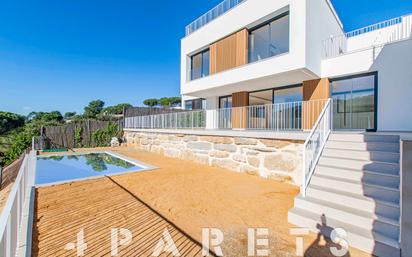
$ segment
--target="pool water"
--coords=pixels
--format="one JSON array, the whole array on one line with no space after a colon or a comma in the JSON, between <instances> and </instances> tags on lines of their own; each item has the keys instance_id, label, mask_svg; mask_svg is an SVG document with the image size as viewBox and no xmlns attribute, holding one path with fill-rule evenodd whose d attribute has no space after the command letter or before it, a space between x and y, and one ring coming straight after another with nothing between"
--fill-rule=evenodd
<instances>
[{"instance_id":1,"label":"pool water","mask_svg":"<svg viewBox=\"0 0 412 257\"><path fill-rule=\"evenodd\" d=\"M55 183L76 180L99 176L110 175L133 171L143 170L145 167L131 163L107 153L89 153L91 154L73 155L63 155L43 157L38 157L35 182L37 185Z\"/></svg>"}]
</instances>

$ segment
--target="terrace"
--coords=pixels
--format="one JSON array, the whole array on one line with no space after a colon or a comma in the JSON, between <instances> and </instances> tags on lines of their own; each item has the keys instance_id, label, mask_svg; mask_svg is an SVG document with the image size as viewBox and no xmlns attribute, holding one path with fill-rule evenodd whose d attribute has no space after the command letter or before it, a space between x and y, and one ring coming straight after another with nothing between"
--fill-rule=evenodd
<instances>
[{"instance_id":1,"label":"terrace","mask_svg":"<svg viewBox=\"0 0 412 257\"><path fill-rule=\"evenodd\" d=\"M133 239L129 244L118 247L118 255L123 256L150 256L166 227L182 256L201 256L202 227L215 227L221 229L224 234L224 240L221 245L224 256L246 256L247 227L267 227L270 232L270 251L278 256L288 256L295 253L295 238L289 234L290 225L286 221L287 211L293 204L293 197L300 190L294 186L245 174L234 173L221 168L205 166L188 161L178 160L134 149L118 148L112 150L123 155L156 165L159 169L154 172L142 172L69 183L36 189L31 209L34 213L33 226L28 223L28 228L33 227L33 231L27 231L27 245L22 245L22 235L18 241L15 233L11 229L21 220L9 220L7 228L1 238L2 248L2 256L14 256L13 243L19 242L19 251L31 252L33 256L51 256L76 255L76 249L68 250L67 245L75 242L80 230L84 230L85 256L110 255L112 249L110 242L110 228L126 228L132 232ZM305 251L308 256L329 257L329 246L334 243L327 241L326 245L314 234L305 236ZM16 191L20 197L24 196L25 201L17 202L13 210L22 210L18 205L31 202L27 196ZM34 156L27 156L20 174L30 174L26 166ZM351 249L351 256L370 256L355 249ZM27 230L26 224L22 222L21 231ZM24 180L23 185L30 185L30 180ZM96 149L87 149L81 151L96 151Z\"/></svg>"}]
</instances>

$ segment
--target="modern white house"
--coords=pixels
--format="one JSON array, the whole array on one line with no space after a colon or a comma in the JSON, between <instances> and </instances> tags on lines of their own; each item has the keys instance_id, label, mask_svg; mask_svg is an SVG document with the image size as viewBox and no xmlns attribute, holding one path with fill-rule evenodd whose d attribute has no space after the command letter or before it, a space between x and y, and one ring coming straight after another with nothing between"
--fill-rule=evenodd
<instances>
[{"instance_id":1,"label":"modern white house","mask_svg":"<svg viewBox=\"0 0 412 257\"><path fill-rule=\"evenodd\" d=\"M411 256L406 238L411 238L406 223L410 224L404 216L410 215L403 206L403 189L409 186L402 184L402 165L406 152L402 140L412 129L412 15L406 15L347 32L330 0L226 0L186 27L186 35L181 41L181 93L184 112L127 118L125 131L127 140L146 149L179 158L199 160L203 163L225 167L238 171L254 171L267 178L274 172L278 175L289 169L294 184L301 186L301 192L295 199L295 206L289 212L289 223L331 236L332 229L344 228L349 245L379 256ZM291 143L286 150L272 150L282 143L267 143L266 138L273 140L287 140ZM298 140L305 143L291 147ZM209 136L229 137L229 139L213 138ZM161 145L164 139L172 142ZM165 133L174 135L169 137L161 136ZM180 140L176 134L184 134Z\"/></svg>"}]
</instances>

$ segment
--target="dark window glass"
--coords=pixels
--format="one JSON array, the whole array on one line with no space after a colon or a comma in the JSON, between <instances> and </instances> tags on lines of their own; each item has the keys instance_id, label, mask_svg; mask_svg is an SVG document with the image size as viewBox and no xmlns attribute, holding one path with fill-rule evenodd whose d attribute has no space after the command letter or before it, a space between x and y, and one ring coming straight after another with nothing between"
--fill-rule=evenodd
<instances>
[{"instance_id":1,"label":"dark window glass","mask_svg":"<svg viewBox=\"0 0 412 257\"><path fill-rule=\"evenodd\" d=\"M269 23L250 32L249 41L249 62L253 62L288 52L289 50L289 15L286 15Z\"/></svg>"},{"instance_id":2,"label":"dark window glass","mask_svg":"<svg viewBox=\"0 0 412 257\"><path fill-rule=\"evenodd\" d=\"M193 104L192 106L193 102L192 100L186 100L185 103L185 110L192 110L193 108Z\"/></svg>"},{"instance_id":3,"label":"dark window glass","mask_svg":"<svg viewBox=\"0 0 412 257\"><path fill-rule=\"evenodd\" d=\"M368 76L364 76L347 79L333 81L331 84L332 95L334 108L333 123L334 121L334 129L375 129L375 75L370 75Z\"/></svg>"},{"instance_id":4,"label":"dark window glass","mask_svg":"<svg viewBox=\"0 0 412 257\"><path fill-rule=\"evenodd\" d=\"M209 49L205 51L192 56L191 59L191 80L197 79L203 77L208 76L210 72L209 73L210 61L210 54Z\"/></svg>"},{"instance_id":5,"label":"dark window glass","mask_svg":"<svg viewBox=\"0 0 412 257\"><path fill-rule=\"evenodd\" d=\"M302 87L298 86L300 87L295 87L280 89L275 89L274 92L274 97L273 99L275 104L278 103L298 102L301 102L303 98Z\"/></svg>"},{"instance_id":6,"label":"dark window glass","mask_svg":"<svg viewBox=\"0 0 412 257\"><path fill-rule=\"evenodd\" d=\"M208 50L202 53L202 77L209 76L210 56L209 50Z\"/></svg>"},{"instance_id":7,"label":"dark window glass","mask_svg":"<svg viewBox=\"0 0 412 257\"><path fill-rule=\"evenodd\" d=\"M259 105L272 104L273 98L273 90L271 89L269 90L254 92L249 93L249 105L253 106L255 105Z\"/></svg>"},{"instance_id":8,"label":"dark window glass","mask_svg":"<svg viewBox=\"0 0 412 257\"><path fill-rule=\"evenodd\" d=\"M198 54L193 56L192 55L191 73L191 77L192 81L194 79L200 78L202 74L202 54Z\"/></svg>"},{"instance_id":9,"label":"dark window glass","mask_svg":"<svg viewBox=\"0 0 412 257\"><path fill-rule=\"evenodd\" d=\"M232 97L230 96L226 96L228 97L222 97L220 98L220 102L219 104L220 108L231 108L232 106Z\"/></svg>"}]
</instances>

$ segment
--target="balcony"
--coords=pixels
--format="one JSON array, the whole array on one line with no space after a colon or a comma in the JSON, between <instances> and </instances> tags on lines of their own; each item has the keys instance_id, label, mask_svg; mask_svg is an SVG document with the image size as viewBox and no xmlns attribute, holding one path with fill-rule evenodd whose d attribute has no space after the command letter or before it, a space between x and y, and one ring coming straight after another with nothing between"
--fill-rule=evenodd
<instances>
[{"instance_id":1,"label":"balcony","mask_svg":"<svg viewBox=\"0 0 412 257\"><path fill-rule=\"evenodd\" d=\"M245 0L224 0L224 1L194 21L188 25L186 27L186 36L187 36L196 31L204 26L222 15L235 7L241 3L247 1Z\"/></svg>"},{"instance_id":2,"label":"balcony","mask_svg":"<svg viewBox=\"0 0 412 257\"><path fill-rule=\"evenodd\" d=\"M125 129L157 129L202 130L206 129L213 130L250 130L286 132L310 130L324 107L327 100L311 100L313 101L292 102L273 104L228 108L224 108L208 110L202 110L182 112L144 116L130 117L125 118Z\"/></svg>"},{"instance_id":3,"label":"balcony","mask_svg":"<svg viewBox=\"0 0 412 257\"><path fill-rule=\"evenodd\" d=\"M410 14L378 23L362 28L340 35L326 39L323 43L324 49L324 54L326 58L331 58L352 52L383 46L383 45L411 38L412 34L412 14Z\"/></svg>"}]
</instances>

